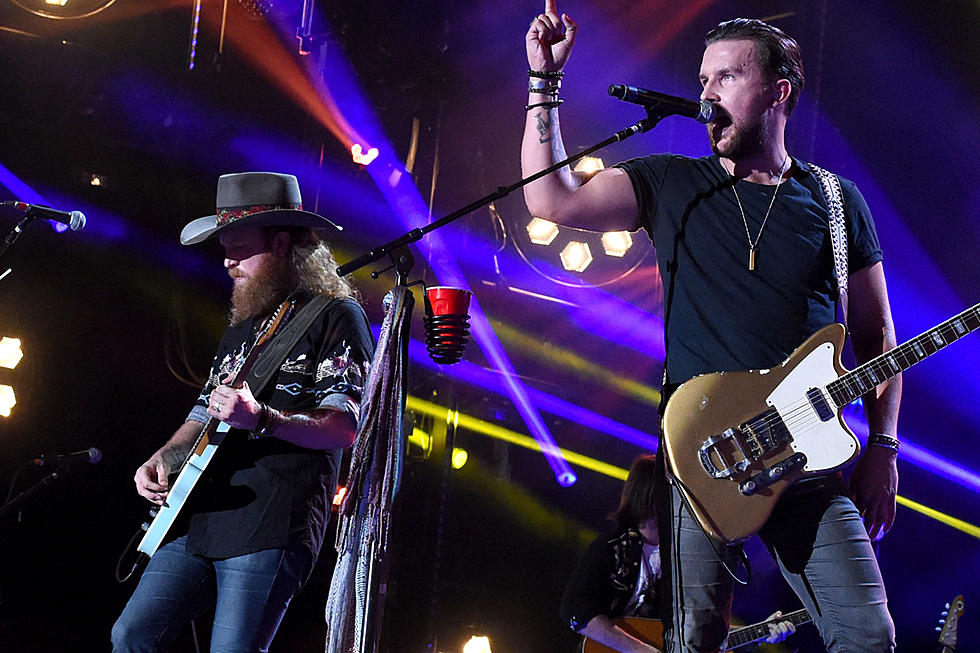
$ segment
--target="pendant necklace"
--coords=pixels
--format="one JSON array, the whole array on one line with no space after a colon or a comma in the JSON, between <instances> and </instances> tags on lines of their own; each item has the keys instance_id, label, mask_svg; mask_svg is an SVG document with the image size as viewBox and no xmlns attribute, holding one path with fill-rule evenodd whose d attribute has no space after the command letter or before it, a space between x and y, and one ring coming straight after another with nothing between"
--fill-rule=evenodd
<instances>
[{"instance_id":1,"label":"pendant necklace","mask_svg":"<svg viewBox=\"0 0 980 653\"><path fill-rule=\"evenodd\" d=\"M775 201L778 190L782 182L782 178L786 171L789 158L787 153L784 157L778 176L769 171L771 178L778 179L773 195L759 231L754 241L751 236L745 213L736 189L736 180L733 173L729 173L733 180L732 187L745 228L749 250L748 265L748 271L755 271L755 265L757 246L760 240Z\"/></svg>"}]
</instances>

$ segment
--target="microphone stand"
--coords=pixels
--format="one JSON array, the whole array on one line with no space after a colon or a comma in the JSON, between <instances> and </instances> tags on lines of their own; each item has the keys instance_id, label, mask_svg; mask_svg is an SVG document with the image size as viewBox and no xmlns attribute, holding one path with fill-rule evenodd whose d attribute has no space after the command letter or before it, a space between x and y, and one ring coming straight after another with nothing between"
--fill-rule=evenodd
<instances>
[{"instance_id":1,"label":"microphone stand","mask_svg":"<svg viewBox=\"0 0 980 653\"><path fill-rule=\"evenodd\" d=\"M62 477L60 466L53 472L47 475L30 488L22 492L0 507L0 519L12 510L21 504L40 490Z\"/></svg>"},{"instance_id":2,"label":"microphone stand","mask_svg":"<svg viewBox=\"0 0 980 653\"><path fill-rule=\"evenodd\" d=\"M408 283L408 277L414 264L414 257L408 245L421 239L425 234L446 225L471 212L506 196L511 192L613 143L622 141L629 137L652 129L666 115L659 115L647 108L647 117L588 148L508 186L498 187L496 191L465 206L427 225L412 230L393 240L383 244L337 268L337 274L342 277L385 257L389 257L392 264L386 268L370 273L375 280L384 272L392 268L396 271L397 286L407 287L419 282ZM371 621L380 607L380 601L374 602L368 601L362 621L361 630L357 635L362 651L370 651L377 639L377 632L372 630ZM444 483L440 506L440 536L443 504L445 500L445 475L451 464L454 429L449 428L443 463ZM387 569L376 569L377 558L373 543L368 568L368 592L370 597L376 572L385 577ZM397 343L395 347L407 353L407 343L401 342L399 336L394 336ZM437 583L439 579L433 578L433 585Z\"/></svg>"},{"instance_id":3,"label":"microphone stand","mask_svg":"<svg viewBox=\"0 0 980 653\"><path fill-rule=\"evenodd\" d=\"M508 186L500 186L495 191L460 208L437 220L419 228L414 229L389 242L383 244L337 268L337 275L345 276L361 268L390 255L396 270L399 266L399 260L404 261L404 253L408 252L407 245L421 239L425 234L442 227L477 209L505 197L515 190L524 186L611 144L622 141L634 135L648 131L657 125L666 115L658 114L653 108L647 108L647 117L590 147L527 177L523 178ZM404 285L404 277L408 273L398 269L399 285ZM371 275L376 278L380 272Z\"/></svg>"},{"instance_id":4,"label":"microphone stand","mask_svg":"<svg viewBox=\"0 0 980 653\"><path fill-rule=\"evenodd\" d=\"M6 236L0 249L0 255L2 255L17 239L26 228L36 217L28 212L17 224Z\"/></svg>"}]
</instances>

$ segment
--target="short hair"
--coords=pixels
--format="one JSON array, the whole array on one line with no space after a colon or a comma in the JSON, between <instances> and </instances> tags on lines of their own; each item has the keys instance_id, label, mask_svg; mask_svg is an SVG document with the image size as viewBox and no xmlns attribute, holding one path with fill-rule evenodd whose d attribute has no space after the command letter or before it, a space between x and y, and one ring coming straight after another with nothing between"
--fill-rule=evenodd
<instances>
[{"instance_id":1,"label":"short hair","mask_svg":"<svg viewBox=\"0 0 980 653\"><path fill-rule=\"evenodd\" d=\"M778 28L756 19L736 18L721 23L707 33L705 39L705 46L720 40L747 40L755 42L761 66L773 81L786 78L791 84L791 91L787 104L787 115L795 108L804 85L804 73L800 48L797 41Z\"/></svg>"},{"instance_id":2,"label":"short hair","mask_svg":"<svg viewBox=\"0 0 980 653\"><path fill-rule=\"evenodd\" d=\"M637 528L645 521L655 518L655 492L656 456L652 454L645 454L637 457L632 464L621 494L619 506L610 516L619 528Z\"/></svg>"}]
</instances>

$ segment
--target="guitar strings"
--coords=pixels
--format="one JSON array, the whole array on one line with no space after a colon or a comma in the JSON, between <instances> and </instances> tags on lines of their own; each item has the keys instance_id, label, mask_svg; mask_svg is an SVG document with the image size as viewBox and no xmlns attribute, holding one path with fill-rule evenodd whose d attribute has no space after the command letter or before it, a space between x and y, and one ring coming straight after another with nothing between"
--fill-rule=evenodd
<instances>
[{"instance_id":1,"label":"guitar strings","mask_svg":"<svg viewBox=\"0 0 980 653\"><path fill-rule=\"evenodd\" d=\"M894 376L972 332L980 327L980 303L918 336L872 359L857 369L849 372L821 387L821 391L826 393L837 408L841 408ZM758 419L747 421L748 435L742 434L750 448L751 458L747 456L742 446L736 440L736 446L743 458L754 462L772 450L773 446L764 446L757 432L771 433L781 422L788 431L799 433L808 431L823 422L810 401L806 400L789 406L781 413L775 410ZM866 376L869 383L861 383ZM772 443L771 437L767 437L766 442ZM854 394L851 398L844 391ZM882 376L882 381L878 381L878 375ZM894 370L896 366L900 368L898 372ZM754 454L757 449L761 454Z\"/></svg>"}]
</instances>

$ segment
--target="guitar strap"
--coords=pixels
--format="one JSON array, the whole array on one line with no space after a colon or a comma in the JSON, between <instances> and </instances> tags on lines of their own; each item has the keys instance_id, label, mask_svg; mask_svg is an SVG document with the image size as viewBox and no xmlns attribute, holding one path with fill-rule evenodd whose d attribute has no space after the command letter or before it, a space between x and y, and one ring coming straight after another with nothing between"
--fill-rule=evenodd
<instances>
[{"instance_id":1,"label":"guitar strap","mask_svg":"<svg viewBox=\"0 0 980 653\"><path fill-rule=\"evenodd\" d=\"M848 283L848 243L842 191L838 176L812 163L806 164L817 181L828 212L828 223L831 239L838 290L838 300L845 328L847 327L848 299L847 293ZM665 302L664 328L665 336L665 350L667 343L667 325L670 303L669 297ZM662 389L669 388L666 365L666 353L662 381ZM662 419L665 402L661 402L658 412Z\"/></svg>"},{"instance_id":2,"label":"guitar strap","mask_svg":"<svg viewBox=\"0 0 980 653\"><path fill-rule=\"evenodd\" d=\"M845 326L847 325L847 314L848 248L843 198L839 178L834 174L813 164L808 164L810 170L818 181L828 210L830 232L832 244L838 288L838 297Z\"/></svg>"},{"instance_id":3,"label":"guitar strap","mask_svg":"<svg viewBox=\"0 0 980 653\"><path fill-rule=\"evenodd\" d=\"M257 396L267 384L275 371L279 368L289 353L318 316L331 304L338 299L323 295L318 295L303 307L273 339L260 355L247 375L246 379L253 396Z\"/></svg>"}]
</instances>

